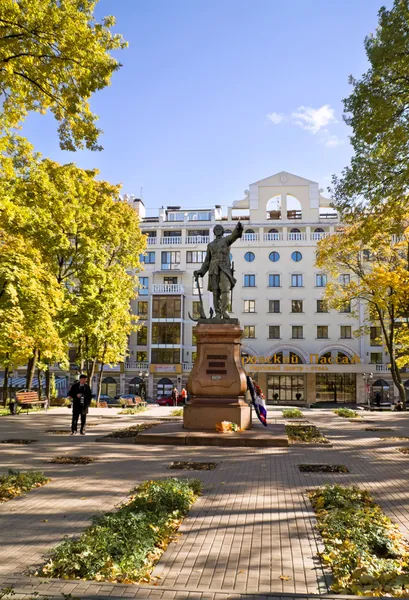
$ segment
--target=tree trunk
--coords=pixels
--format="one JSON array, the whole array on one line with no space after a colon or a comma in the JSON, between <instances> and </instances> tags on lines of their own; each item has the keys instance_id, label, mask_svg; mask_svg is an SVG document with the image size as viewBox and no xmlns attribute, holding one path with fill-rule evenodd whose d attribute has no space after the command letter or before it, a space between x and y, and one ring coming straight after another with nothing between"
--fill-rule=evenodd
<instances>
[{"instance_id":1,"label":"tree trunk","mask_svg":"<svg viewBox=\"0 0 409 600\"><path fill-rule=\"evenodd\" d=\"M47 398L48 402L50 402L51 398L51 384L50 369L50 365L48 362L47 366L47 370L45 372L45 382L46 386L45 390L45 394Z\"/></svg>"},{"instance_id":2,"label":"tree trunk","mask_svg":"<svg viewBox=\"0 0 409 600\"><path fill-rule=\"evenodd\" d=\"M42 398L42 388L43 376L43 372L39 366L37 370L38 388L38 397L40 401Z\"/></svg>"},{"instance_id":3,"label":"tree trunk","mask_svg":"<svg viewBox=\"0 0 409 600\"><path fill-rule=\"evenodd\" d=\"M104 363L106 352L106 345L107 347L106 343L104 346L104 350L102 356L100 368L98 378L97 400L97 404L98 403L100 398L102 386L102 377L103 373Z\"/></svg>"},{"instance_id":4,"label":"tree trunk","mask_svg":"<svg viewBox=\"0 0 409 600\"><path fill-rule=\"evenodd\" d=\"M92 389L92 383L95 372L96 364L96 359L92 359L94 360L88 362L87 374L88 378L88 386L89 384Z\"/></svg>"},{"instance_id":5,"label":"tree trunk","mask_svg":"<svg viewBox=\"0 0 409 600\"><path fill-rule=\"evenodd\" d=\"M26 385L26 389L30 390L32 387L35 370L37 358L37 348L34 348L32 357L29 359L27 367Z\"/></svg>"},{"instance_id":6,"label":"tree trunk","mask_svg":"<svg viewBox=\"0 0 409 600\"><path fill-rule=\"evenodd\" d=\"M3 406L6 406L8 397L8 380L9 368L7 365L5 368L4 374L3 393L3 399L2 397L3 402Z\"/></svg>"}]
</instances>

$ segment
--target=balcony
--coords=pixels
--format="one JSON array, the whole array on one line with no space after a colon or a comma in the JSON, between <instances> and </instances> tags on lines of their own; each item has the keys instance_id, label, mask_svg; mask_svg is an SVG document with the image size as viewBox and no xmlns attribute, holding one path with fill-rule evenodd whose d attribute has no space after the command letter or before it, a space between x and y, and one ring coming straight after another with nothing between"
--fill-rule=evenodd
<instances>
[{"instance_id":1,"label":"balcony","mask_svg":"<svg viewBox=\"0 0 409 600\"><path fill-rule=\"evenodd\" d=\"M265 233L264 236L264 241L282 241L283 239L283 235L284 234L276 232L278 233Z\"/></svg>"},{"instance_id":2,"label":"balcony","mask_svg":"<svg viewBox=\"0 0 409 600\"><path fill-rule=\"evenodd\" d=\"M127 369L131 369L135 370L144 371L146 372L149 368L149 363L147 362L137 362L129 360L128 360L126 361L125 362L125 368Z\"/></svg>"},{"instance_id":3,"label":"balcony","mask_svg":"<svg viewBox=\"0 0 409 600\"><path fill-rule=\"evenodd\" d=\"M193 363L183 363L182 369L183 367L183 372L189 372L191 371L193 367Z\"/></svg>"},{"instance_id":4,"label":"balcony","mask_svg":"<svg viewBox=\"0 0 409 600\"><path fill-rule=\"evenodd\" d=\"M155 294L184 294L184 286L180 284L153 284L152 289L152 293Z\"/></svg>"},{"instance_id":5,"label":"balcony","mask_svg":"<svg viewBox=\"0 0 409 600\"><path fill-rule=\"evenodd\" d=\"M210 236L189 236L185 238L185 243L188 244L200 244L204 243L206 244L210 242Z\"/></svg>"},{"instance_id":6,"label":"balcony","mask_svg":"<svg viewBox=\"0 0 409 600\"><path fill-rule=\"evenodd\" d=\"M258 233L244 233L242 237L242 240L245 241L259 241L259 237L260 237Z\"/></svg>"},{"instance_id":7,"label":"balcony","mask_svg":"<svg viewBox=\"0 0 409 600\"><path fill-rule=\"evenodd\" d=\"M182 244L182 237L180 236L168 236L164 237L160 237L160 243L163 245L175 245Z\"/></svg>"},{"instance_id":8,"label":"balcony","mask_svg":"<svg viewBox=\"0 0 409 600\"><path fill-rule=\"evenodd\" d=\"M318 241L323 239L331 235L329 232L312 232L310 236L311 241Z\"/></svg>"},{"instance_id":9,"label":"balcony","mask_svg":"<svg viewBox=\"0 0 409 600\"><path fill-rule=\"evenodd\" d=\"M287 241L306 241L307 239L307 235L308 234L299 232L297 233L288 233L287 236Z\"/></svg>"},{"instance_id":10,"label":"balcony","mask_svg":"<svg viewBox=\"0 0 409 600\"><path fill-rule=\"evenodd\" d=\"M384 373L390 372L390 369L387 364L375 364L375 368L376 372L386 372Z\"/></svg>"},{"instance_id":11,"label":"balcony","mask_svg":"<svg viewBox=\"0 0 409 600\"><path fill-rule=\"evenodd\" d=\"M157 237L147 237L146 242L147 240L147 245L153 245L157 243Z\"/></svg>"}]
</instances>

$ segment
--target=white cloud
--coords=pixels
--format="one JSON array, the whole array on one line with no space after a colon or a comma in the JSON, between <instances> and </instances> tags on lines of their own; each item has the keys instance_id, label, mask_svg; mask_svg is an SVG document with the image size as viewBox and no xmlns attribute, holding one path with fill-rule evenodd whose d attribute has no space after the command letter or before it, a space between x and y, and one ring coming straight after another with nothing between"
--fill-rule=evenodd
<instances>
[{"instance_id":1,"label":"white cloud","mask_svg":"<svg viewBox=\"0 0 409 600\"><path fill-rule=\"evenodd\" d=\"M326 147L336 147L343 144L344 140L339 138L337 135L333 134L332 135L328 133L328 137L324 138L323 142Z\"/></svg>"},{"instance_id":2,"label":"white cloud","mask_svg":"<svg viewBox=\"0 0 409 600\"><path fill-rule=\"evenodd\" d=\"M317 109L310 107L300 106L290 115L293 123L314 134L318 133L321 129L331 123L337 123L334 110L327 104Z\"/></svg>"},{"instance_id":3,"label":"white cloud","mask_svg":"<svg viewBox=\"0 0 409 600\"><path fill-rule=\"evenodd\" d=\"M270 121L274 124L278 124L282 122L284 119L284 115L274 112L271 113L267 115L267 116Z\"/></svg>"}]
</instances>

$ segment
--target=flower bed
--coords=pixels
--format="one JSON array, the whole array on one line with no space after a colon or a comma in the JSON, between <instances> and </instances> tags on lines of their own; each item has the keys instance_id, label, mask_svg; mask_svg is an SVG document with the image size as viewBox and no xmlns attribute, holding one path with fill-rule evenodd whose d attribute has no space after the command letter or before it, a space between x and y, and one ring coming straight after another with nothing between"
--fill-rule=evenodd
<instances>
[{"instance_id":1,"label":"flower bed","mask_svg":"<svg viewBox=\"0 0 409 600\"><path fill-rule=\"evenodd\" d=\"M350 409L344 408L338 408L340 409L335 409L333 412L339 416L344 418L353 419L360 419L361 417L357 412Z\"/></svg>"},{"instance_id":2,"label":"flower bed","mask_svg":"<svg viewBox=\"0 0 409 600\"><path fill-rule=\"evenodd\" d=\"M139 433L160 424L157 420L156 422L152 422L142 423L122 429L114 431L106 436L104 437L111 438L133 438Z\"/></svg>"},{"instance_id":3,"label":"flower bed","mask_svg":"<svg viewBox=\"0 0 409 600\"><path fill-rule=\"evenodd\" d=\"M0 476L0 503L8 501L34 489L42 486L49 482L49 478L45 477L43 473L38 471L28 471L24 472L14 471L10 469L7 474Z\"/></svg>"},{"instance_id":4,"label":"flower bed","mask_svg":"<svg viewBox=\"0 0 409 600\"><path fill-rule=\"evenodd\" d=\"M290 441L294 443L308 443L329 444L328 439L324 437L315 425L307 425L299 424L295 425L290 425L286 424L286 432Z\"/></svg>"},{"instance_id":5,"label":"flower bed","mask_svg":"<svg viewBox=\"0 0 409 600\"><path fill-rule=\"evenodd\" d=\"M316 464L315 464L300 464L299 467L300 472L326 473L350 473L347 467L343 465Z\"/></svg>"},{"instance_id":6,"label":"flower bed","mask_svg":"<svg viewBox=\"0 0 409 600\"><path fill-rule=\"evenodd\" d=\"M86 465L95 462L95 458L79 456L80 457L59 456L49 461L50 463L57 464L65 464L82 465Z\"/></svg>"},{"instance_id":7,"label":"flower bed","mask_svg":"<svg viewBox=\"0 0 409 600\"><path fill-rule=\"evenodd\" d=\"M298 408L294 408L290 409L286 409L282 411L282 414L284 418L295 418L293 419L299 418L303 418L304 415L303 414Z\"/></svg>"},{"instance_id":8,"label":"flower bed","mask_svg":"<svg viewBox=\"0 0 409 600\"><path fill-rule=\"evenodd\" d=\"M196 479L186 480L170 478L162 481L146 481L136 488L128 501L115 512L111 512L95 518L92 525L78 538L65 540L53 550L48 561L36 575L66 579L79 579L128 583L147 582L155 564L166 548L171 538L179 527L182 520L202 490L202 483Z\"/></svg>"},{"instance_id":9,"label":"flower bed","mask_svg":"<svg viewBox=\"0 0 409 600\"><path fill-rule=\"evenodd\" d=\"M318 528L323 539L325 550L320 554L322 561L331 566L334 579L332 590L338 593L359 595L403 597L409 594L409 546L399 530L374 502L367 491L362 491L355 487L343 487L336 485L328 485L308 493L317 516Z\"/></svg>"}]
</instances>

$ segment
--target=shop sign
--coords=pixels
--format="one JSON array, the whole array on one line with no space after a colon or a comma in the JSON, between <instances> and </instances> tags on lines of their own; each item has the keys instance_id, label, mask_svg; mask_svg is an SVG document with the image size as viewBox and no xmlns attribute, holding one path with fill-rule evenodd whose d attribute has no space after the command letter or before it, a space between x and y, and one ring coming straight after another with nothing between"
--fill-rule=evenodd
<instances>
[{"instance_id":1,"label":"shop sign","mask_svg":"<svg viewBox=\"0 0 409 600\"><path fill-rule=\"evenodd\" d=\"M274 354L268 357L262 356L248 356L242 357L242 364L270 364L274 365L289 364L302 364L298 356L294 355L285 357L280 354ZM309 364L357 364L361 363L359 355L355 354L350 358L346 356L338 357L329 357L323 356L321 357L317 354L309 354Z\"/></svg>"},{"instance_id":2,"label":"shop sign","mask_svg":"<svg viewBox=\"0 0 409 600\"><path fill-rule=\"evenodd\" d=\"M150 372L153 373L181 373L182 371L182 365L180 364L151 364L150 367Z\"/></svg>"}]
</instances>

